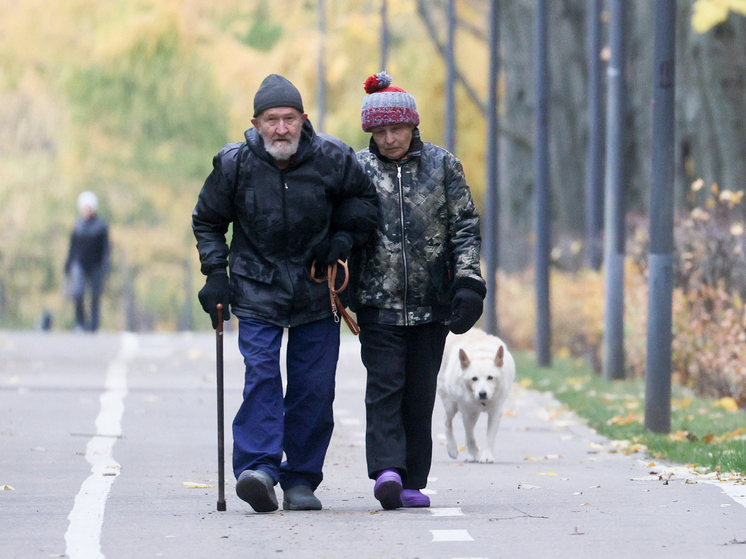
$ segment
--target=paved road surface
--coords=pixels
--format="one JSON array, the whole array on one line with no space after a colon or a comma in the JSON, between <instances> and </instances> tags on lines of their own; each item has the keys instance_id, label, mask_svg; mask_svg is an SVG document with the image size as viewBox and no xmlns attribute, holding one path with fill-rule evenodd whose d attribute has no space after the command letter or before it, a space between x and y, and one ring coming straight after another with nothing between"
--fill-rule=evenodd
<instances>
[{"instance_id":1,"label":"paved road surface","mask_svg":"<svg viewBox=\"0 0 746 559\"><path fill-rule=\"evenodd\" d=\"M513 393L495 446L496 464L468 464L448 458L443 441L442 406L436 404L434 461L429 484L433 508L383 512L372 495L372 483L364 473L364 374L356 338L344 338L338 375L335 434L326 460L325 479L317 493L324 505L324 511L257 514L235 496L233 476L228 473L227 512L216 512L217 488L190 488L184 483L214 485L217 479L215 403L215 343L213 334L105 334L89 335L0 332L0 487L11 486L0 492L0 559L66 557L86 559L203 558L305 558L408 559L590 558L746 558L746 487L690 482L678 471L666 482L649 472L661 470L640 454L627 456L556 408L548 396L518 388ZM243 369L234 334L225 333L226 370L227 468L230 473L230 421L241 395ZM477 426L480 437L486 428L483 417ZM457 438L464 441L458 420Z\"/></svg>"}]
</instances>

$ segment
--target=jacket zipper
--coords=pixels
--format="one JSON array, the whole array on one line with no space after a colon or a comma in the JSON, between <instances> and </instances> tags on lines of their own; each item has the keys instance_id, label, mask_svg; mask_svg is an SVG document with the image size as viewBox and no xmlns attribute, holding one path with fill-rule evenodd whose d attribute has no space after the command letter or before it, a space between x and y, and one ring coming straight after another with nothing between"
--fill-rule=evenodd
<instances>
[{"instance_id":1,"label":"jacket zipper","mask_svg":"<svg viewBox=\"0 0 746 559\"><path fill-rule=\"evenodd\" d=\"M397 174L399 193L400 216L401 224L402 262L403 260L404 282L403 305L403 317L405 326L409 325L408 318L407 308L408 288L408 270L406 250L406 233L404 211L404 200L402 178L402 165L397 163Z\"/></svg>"},{"instance_id":2,"label":"jacket zipper","mask_svg":"<svg viewBox=\"0 0 746 559\"><path fill-rule=\"evenodd\" d=\"M287 209L286 192L288 189L284 171L280 171L280 176L282 201L283 217L283 230L285 239L284 248L284 257L283 259L285 263L287 277L289 277L291 289L294 289L288 263L288 249L289 241L288 224ZM289 329L290 326L290 317L292 314L292 307L286 319L286 324ZM294 297L290 299L293 301Z\"/></svg>"}]
</instances>

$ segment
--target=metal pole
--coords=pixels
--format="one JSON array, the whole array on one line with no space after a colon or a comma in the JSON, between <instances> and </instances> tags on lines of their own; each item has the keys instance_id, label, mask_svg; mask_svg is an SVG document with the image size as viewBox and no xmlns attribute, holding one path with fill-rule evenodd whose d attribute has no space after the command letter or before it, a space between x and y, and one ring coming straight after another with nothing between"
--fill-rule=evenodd
<instances>
[{"instance_id":1,"label":"metal pole","mask_svg":"<svg viewBox=\"0 0 746 559\"><path fill-rule=\"evenodd\" d=\"M382 0L380 15L381 13L380 53L380 70L385 70L386 68L388 55L389 33L387 13L387 0Z\"/></svg>"},{"instance_id":2,"label":"metal pole","mask_svg":"<svg viewBox=\"0 0 746 559\"><path fill-rule=\"evenodd\" d=\"M446 96L445 119L444 142L445 149L452 153L455 153L455 82L456 78L454 52L455 50L455 0L447 0L447 29L446 60L446 72L445 81Z\"/></svg>"},{"instance_id":3,"label":"metal pole","mask_svg":"<svg viewBox=\"0 0 746 559\"><path fill-rule=\"evenodd\" d=\"M605 192L604 280L604 293L605 297L602 376L607 380L624 378L624 263L625 241L625 165L623 148L625 101L625 22L626 0L610 0L610 41L611 57L608 69L607 137Z\"/></svg>"},{"instance_id":4,"label":"metal pole","mask_svg":"<svg viewBox=\"0 0 746 559\"><path fill-rule=\"evenodd\" d=\"M218 318L216 332L216 346L217 366L216 370L217 384L217 419L218 441L218 494L217 511L226 511L225 491L224 444L224 410L223 355L223 304L217 304Z\"/></svg>"},{"instance_id":5,"label":"metal pole","mask_svg":"<svg viewBox=\"0 0 746 559\"><path fill-rule=\"evenodd\" d=\"M671 430L671 359L672 325L673 259L674 241L673 229L674 183L675 35L676 0L656 0L655 7L654 100L652 130L652 171L650 217L648 328L647 334L645 427L655 432L666 433Z\"/></svg>"},{"instance_id":6,"label":"metal pole","mask_svg":"<svg viewBox=\"0 0 746 559\"><path fill-rule=\"evenodd\" d=\"M534 198L535 208L536 244L536 346L537 364L541 366L551 366L551 358L550 285L550 253L551 247L550 228L551 222L548 135L548 100L549 88L548 61L547 0L537 0L535 19L534 39L535 43L535 94L536 98L535 121L535 141L534 154L535 186Z\"/></svg>"},{"instance_id":7,"label":"metal pole","mask_svg":"<svg viewBox=\"0 0 746 559\"><path fill-rule=\"evenodd\" d=\"M603 0L588 0L587 14L588 44L588 126L589 133L586 166L585 219L586 243L586 261L589 268L599 271L602 261L603 202L604 144L603 89L601 70L602 66L600 56L602 43L601 36L601 16Z\"/></svg>"},{"instance_id":8,"label":"metal pole","mask_svg":"<svg viewBox=\"0 0 746 559\"><path fill-rule=\"evenodd\" d=\"M489 334L498 335L497 294L497 282L496 277L499 260L499 167L498 163L499 143L497 82L499 73L499 0L491 0L490 7L489 66L488 85L488 102L487 175L487 184L485 204L485 231L483 248L487 274L487 292L485 300L485 329Z\"/></svg>"},{"instance_id":9,"label":"metal pole","mask_svg":"<svg viewBox=\"0 0 746 559\"><path fill-rule=\"evenodd\" d=\"M318 57L317 99L318 111L317 119L314 124L316 131L323 132L326 106L326 88L325 51L326 31L325 0L318 0L318 22L320 37L320 43Z\"/></svg>"}]
</instances>

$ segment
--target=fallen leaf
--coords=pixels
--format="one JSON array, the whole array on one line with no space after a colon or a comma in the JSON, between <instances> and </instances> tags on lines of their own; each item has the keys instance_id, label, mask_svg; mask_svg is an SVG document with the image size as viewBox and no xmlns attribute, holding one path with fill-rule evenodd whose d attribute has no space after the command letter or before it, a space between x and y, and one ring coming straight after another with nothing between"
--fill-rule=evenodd
<instances>
[{"instance_id":1,"label":"fallen leaf","mask_svg":"<svg viewBox=\"0 0 746 559\"><path fill-rule=\"evenodd\" d=\"M556 476L557 474L553 472L538 472L538 475L541 476L545 476L549 477Z\"/></svg>"},{"instance_id":2,"label":"fallen leaf","mask_svg":"<svg viewBox=\"0 0 746 559\"><path fill-rule=\"evenodd\" d=\"M738 405L733 397L725 397L716 401L714 404L716 407L720 407L728 411L734 412L738 410Z\"/></svg>"},{"instance_id":3,"label":"fallen leaf","mask_svg":"<svg viewBox=\"0 0 746 559\"><path fill-rule=\"evenodd\" d=\"M644 419L643 415L634 413L630 413L623 417L619 415L616 416L607 421L607 425L612 425L616 424L621 425L627 425L634 422L639 423L643 423Z\"/></svg>"},{"instance_id":4,"label":"fallen leaf","mask_svg":"<svg viewBox=\"0 0 746 559\"><path fill-rule=\"evenodd\" d=\"M15 490L14 488L8 485L2 485L4 486L0 486L0 490Z\"/></svg>"},{"instance_id":5,"label":"fallen leaf","mask_svg":"<svg viewBox=\"0 0 746 559\"><path fill-rule=\"evenodd\" d=\"M690 407L692 403L691 397L686 397L680 400L676 399L672 399L672 409L677 410L684 409Z\"/></svg>"},{"instance_id":6,"label":"fallen leaf","mask_svg":"<svg viewBox=\"0 0 746 559\"><path fill-rule=\"evenodd\" d=\"M539 486L531 485L529 484L519 483L518 488L519 489L538 489L541 487Z\"/></svg>"},{"instance_id":7,"label":"fallen leaf","mask_svg":"<svg viewBox=\"0 0 746 559\"><path fill-rule=\"evenodd\" d=\"M737 438L744 433L744 428L740 428L732 432L723 434L722 436L716 437L713 438L713 442L718 443Z\"/></svg>"},{"instance_id":8,"label":"fallen leaf","mask_svg":"<svg viewBox=\"0 0 746 559\"><path fill-rule=\"evenodd\" d=\"M668 440L672 442L682 442L686 440L690 441L694 441L698 440L696 436L684 430L680 430L675 432L668 434Z\"/></svg>"},{"instance_id":9,"label":"fallen leaf","mask_svg":"<svg viewBox=\"0 0 746 559\"><path fill-rule=\"evenodd\" d=\"M187 488L194 489L212 488L216 486L214 485L206 484L194 482L182 482Z\"/></svg>"}]
</instances>

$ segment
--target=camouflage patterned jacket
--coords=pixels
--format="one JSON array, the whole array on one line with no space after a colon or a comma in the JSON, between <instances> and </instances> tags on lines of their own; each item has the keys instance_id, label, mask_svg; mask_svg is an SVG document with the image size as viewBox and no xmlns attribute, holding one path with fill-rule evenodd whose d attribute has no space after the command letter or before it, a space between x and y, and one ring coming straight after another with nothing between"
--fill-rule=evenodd
<instances>
[{"instance_id":1,"label":"camouflage patterned jacket","mask_svg":"<svg viewBox=\"0 0 746 559\"><path fill-rule=\"evenodd\" d=\"M448 319L454 289L467 286L483 296L487 290L480 272L480 247L479 218L460 161L444 149L419 139L419 132L416 128L407 158L396 163L380 155L372 139L369 147L356 154L373 181L379 197L379 221L377 230L369 242L353 252L350 261L350 304L360 323L372 322L395 325L415 325Z\"/></svg>"}]
</instances>

